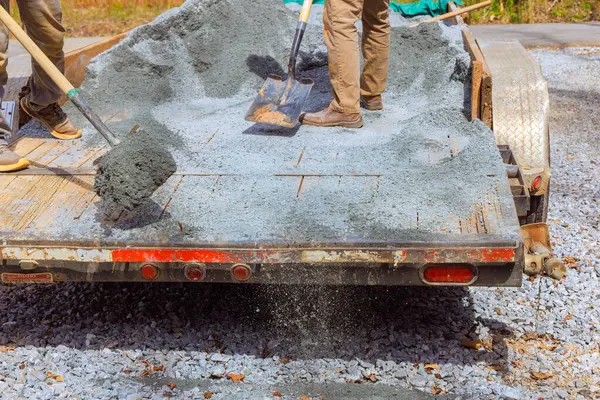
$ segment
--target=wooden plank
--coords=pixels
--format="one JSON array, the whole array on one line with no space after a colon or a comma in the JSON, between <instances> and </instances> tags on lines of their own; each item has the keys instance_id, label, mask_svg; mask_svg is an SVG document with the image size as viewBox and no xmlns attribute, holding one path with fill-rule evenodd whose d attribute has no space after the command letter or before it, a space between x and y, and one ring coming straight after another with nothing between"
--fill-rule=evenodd
<instances>
[{"instance_id":1,"label":"wooden plank","mask_svg":"<svg viewBox=\"0 0 600 400\"><path fill-rule=\"evenodd\" d=\"M33 163L37 161L37 160L41 158L53 149L54 147L59 146L58 140L46 140L45 142L27 155L28 160Z\"/></svg>"},{"instance_id":2,"label":"wooden plank","mask_svg":"<svg viewBox=\"0 0 600 400\"><path fill-rule=\"evenodd\" d=\"M33 138L23 137L12 143L10 147L14 152L23 157L27 156L33 151L42 145L48 140L40 138Z\"/></svg>"},{"instance_id":3,"label":"wooden plank","mask_svg":"<svg viewBox=\"0 0 600 400\"><path fill-rule=\"evenodd\" d=\"M471 110L471 115L472 119L479 118L491 127L491 123L483 119L483 112L485 108L486 115L485 118L491 121L491 114L487 115L491 110L491 83L489 84L490 96L488 100L487 96L485 102L489 102L489 106L483 106L483 79L485 75L491 82L491 73L486 61L481 51L468 27L461 30L466 50L470 53L472 61L472 77L471 100L472 109Z\"/></svg>"},{"instance_id":4,"label":"wooden plank","mask_svg":"<svg viewBox=\"0 0 600 400\"><path fill-rule=\"evenodd\" d=\"M92 58L109 49L121 41L126 36L127 32L108 38L104 40L70 52L65 55L65 75L70 82L76 87L79 87L85 79L85 71ZM61 104L64 104L67 100L65 96L61 100Z\"/></svg>"}]
</instances>

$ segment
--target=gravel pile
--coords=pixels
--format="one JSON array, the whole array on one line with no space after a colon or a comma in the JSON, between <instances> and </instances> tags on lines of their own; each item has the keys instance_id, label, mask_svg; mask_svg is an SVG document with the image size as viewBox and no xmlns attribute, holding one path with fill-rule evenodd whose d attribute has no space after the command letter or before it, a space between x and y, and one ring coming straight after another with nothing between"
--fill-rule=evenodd
<instances>
[{"instance_id":1,"label":"gravel pile","mask_svg":"<svg viewBox=\"0 0 600 400\"><path fill-rule=\"evenodd\" d=\"M600 97L600 49L576 48L532 51L549 79L552 105L552 191L549 220L554 250L570 267L568 276L562 283L544 279L526 280L520 289L408 288L373 288L219 285L123 285L71 285L0 287L0 393L4 399L27 398L162 399L166 397L189 399L276 398L273 393L296 399L303 393L315 398L400 398L399 388L414 388L426 393L449 393L463 399L590 399L600 394L599 360L600 296L600 247L599 218L600 144L598 140ZM411 394L407 398L427 397Z\"/></svg>"}]
</instances>

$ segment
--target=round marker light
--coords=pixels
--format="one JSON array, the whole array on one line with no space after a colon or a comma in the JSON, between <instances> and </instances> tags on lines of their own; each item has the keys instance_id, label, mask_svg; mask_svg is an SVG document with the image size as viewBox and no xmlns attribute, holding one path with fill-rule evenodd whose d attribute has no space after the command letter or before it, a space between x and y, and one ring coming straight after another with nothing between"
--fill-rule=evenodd
<instances>
[{"instance_id":1,"label":"round marker light","mask_svg":"<svg viewBox=\"0 0 600 400\"><path fill-rule=\"evenodd\" d=\"M540 188L542 181L542 180L541 176L536 176L533 181L532 183L532 187L534 190L538 190Z\"/></svg>"},{"instance_id":2,"label":"round marker light","mask_svg":"<svg viewBox=\"0 0 600 400\"><path fill-rule=\"evenodd\" d=\"M154 265L152 264L144 264L140 269L140 273L143 278L148 280L152 280L157 279L160 273L159 269Z\"/></svg>"},{"instance_id":3,"label":"round marker light","mask_svg":"<svg viewBox=\"0 0 600 400\"><path fill-rule=\"evenodd\" d=\"M205 278L206 274L206 273L205 269L201 266L196 264L192 264L185 267L184 274L187 279L191 281L201 281Z\"/></svg>"},{"instance_id":4,"label":"round marker light","mask_svg":"<svg viewBox=\"0 0 600 400\"><path fill-rule=\"evenodd\" d=\"M239 281L247 281L252 276L252 272L249 266L245 264L237 264L232 267L231 271L233 279Z\"/></svg>"}]
</instances>

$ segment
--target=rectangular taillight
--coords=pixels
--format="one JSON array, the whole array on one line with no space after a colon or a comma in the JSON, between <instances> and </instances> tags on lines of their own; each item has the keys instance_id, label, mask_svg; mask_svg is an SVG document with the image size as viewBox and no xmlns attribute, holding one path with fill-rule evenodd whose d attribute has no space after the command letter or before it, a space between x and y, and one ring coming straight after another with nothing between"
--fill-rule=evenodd
<instances>
[{"instance_id":1,"label":"rectangular taillight","mask_svg":"<svg viewBox=\"0 0 600 400\"><path fill-rule=\"evenodd\" d=\"M422 281L428 284L443 284L468 285L474 282L477 278L477 270L475 266L470 264L433 263L431 264L427 264L422 267Z\"/></svg>"}]
</instances>

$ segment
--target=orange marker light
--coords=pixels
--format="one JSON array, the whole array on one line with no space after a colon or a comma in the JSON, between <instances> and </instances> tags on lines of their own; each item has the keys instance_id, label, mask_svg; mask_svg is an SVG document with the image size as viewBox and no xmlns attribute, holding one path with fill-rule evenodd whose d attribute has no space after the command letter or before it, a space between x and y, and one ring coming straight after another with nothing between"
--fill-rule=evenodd
<instances>
[{"instance_id":1,"label":"orange marker light","mask_svg":"<svg viewBox=\"0 0 600 400\"><path fill-rule=\"evenodd\" d=\"M538 190L540 188L542 181L542 180L541 176L536 176L533 181L532 183L532 187L534 190Z\"/></svg>"}]
</instances>

